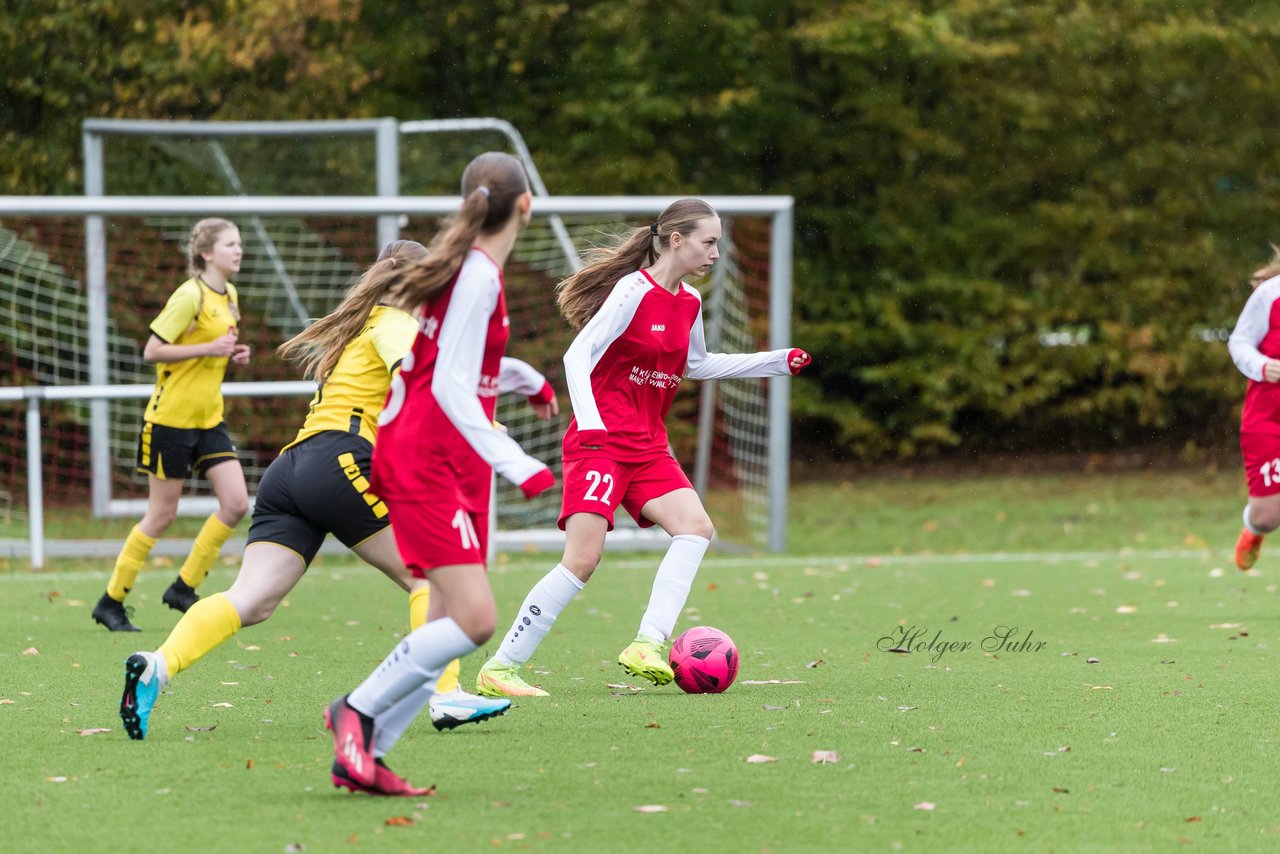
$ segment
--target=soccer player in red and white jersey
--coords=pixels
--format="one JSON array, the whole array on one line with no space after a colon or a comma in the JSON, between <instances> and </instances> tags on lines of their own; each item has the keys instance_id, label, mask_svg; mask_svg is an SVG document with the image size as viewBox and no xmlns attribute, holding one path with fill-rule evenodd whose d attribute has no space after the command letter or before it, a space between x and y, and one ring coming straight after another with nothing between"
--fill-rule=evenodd
<instances>
[{"instance_id":1,"label":"soccer player in red and white jersey","mask_svg":"<svg viewBox=\"0 0 1280 854\"><path fill-rule=\"evenodd\" d=\"M447 663L475 650L493 635L497 612L486 574L487 525L493 469L533 497L555 484L548 466L527 454L493 422L509 325L504 296L502 268L530 214L532 199L521 163L509 155L492 151L473 159L462 174L462 207L447 229L433 240L429 255L410 264L388 300L414 313L420 325L411 352L404 357L378 420L378 440L373 452L372 488L388 505L397 546L407 568L430 583L429 621L411 632L353 692L332 702L325 712L326 725L333 731L336 762L358 788L373 789L377 775L376 740L381 755L391 748L385 732L392 729L393 741L409 722L396 716L396 709L424 707Z\"/></svg>"},{"instance_id":2,"label":"soccer player in red and white jersey","mask_svg":"<svg viewBox=\"0 0 1280 854\"><path fill-rule=\"evenodd\" d=\"M1249 380L1241 416L1241 445L1249 497L1243 516L1243 527L1235 548L1235 561L1240 570L1248 570L1256 563L1265 535L1280 527L1280 372L1280 248L1273 247L1274 255L1269 263L1252 274L1253 293L1243 309L1229 338L1229 351L1237 367Z\"/></svg>"},{"instance_id":3,"label":"soccer player in red and white jersey","mask_svg":"<svg viewBox=\"0 0 1280 854\"><path fill-rule=\"evenodd\" d=\"M654 579L651 596L634 641L619 655L619 662L629 674L662 686L674 678L664 652L714 531L703 504L670 450L664 420L683 378L706 379L774 376L797 373L811 358L800 349L783 349L751 354L713 354L706 351L700 294L682 280L705 274L719 257L720 219L710 205L698 199L684 199L671 204L650 227L636 229L615 248L599 251L589 265L559 285L558 304L569 323L581 330L563 358L575 416L563 439L564 493L559 525L567 535L562 561L532 588L493 658L483 665L477 679L477 693L489 696L546 696L546 692L525 682L520 673L555 620L595 571L619 506L644 527L658 524L673 538Z\"/></svg>"}]
</instances>

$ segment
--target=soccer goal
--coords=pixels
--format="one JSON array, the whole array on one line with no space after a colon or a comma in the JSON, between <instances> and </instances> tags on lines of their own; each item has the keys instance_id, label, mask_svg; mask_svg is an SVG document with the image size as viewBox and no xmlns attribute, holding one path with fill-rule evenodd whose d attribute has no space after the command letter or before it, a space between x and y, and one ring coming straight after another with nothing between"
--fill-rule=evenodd
<instances>
[{"instance_id":1,"label":"soccer goal","mask_svg":"<svg viewBox=\"0 0 1280 854\"><path fill-rule=\"evenodd\" d=\"M558 469L558 445L569 415L560 359L573 334L554 309L553 286L580 264L580 251L620 230L650 221L673 197L550 197L518 132L499 119L404 123L381 119L348 122L186 123L96 120L85 123L86 197L0 197L0 289L7 304L0 330L0 427L7 435L0 485L0 512L21 518L32 479L22 451L32 419L8 399L43 405L42 504L91 507L95 516L141 515L146 482L133 472L135 442L152 370L140 360L148 324L185 273L183 243L195 218L214 215L235 219L247 244L241 273L242 337L255 347L253 364L228 375L229 384L252 383L227 401L227 422L239 446L252 492L264 468L298 428L307 407L295 368L274 357L275 346L330 309L385 242L400 236L427 241L458 203L453 184L466 161L482 150L508 150L524 159L536 194L534 216L507 265L506 280L513 332L508 352L542 370L559 390L565 412L558 422L537 422L519 399L501 400L498 417L529 451ZM675 452L708 502L723 540L757 548L784 549L789 448L789 378L708 382L682 391L668 421ZM701 282L709 348L734 353L789 345L792 205L789 197L706 197L724 217L722 260ZM525 503L516 489L499 484L496 543L500 549L557 548L558 493ZM99 390L69 401L38 400L35 386L83 386ZM192 481L180 512L207 514L213 500L202 483Z\"/></svg>"}]
</instances>

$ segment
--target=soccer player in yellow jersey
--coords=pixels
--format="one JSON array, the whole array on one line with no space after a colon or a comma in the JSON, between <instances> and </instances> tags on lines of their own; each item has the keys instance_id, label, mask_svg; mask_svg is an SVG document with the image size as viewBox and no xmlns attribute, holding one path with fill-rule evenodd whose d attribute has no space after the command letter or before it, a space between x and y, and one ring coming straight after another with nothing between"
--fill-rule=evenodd
<instances>
[{"instance_id":1,"label":"soccer player in yellow jersey","mask_svg":"<svg viewBox=\"0 0 1280 854\"><path fill-rule=\"evenodd\" d=\"M194 224L187 251L191 277L178 287L150 328L152 333L144 348L144 360L156 365L156 386L146 408L137 453L137 469L148 474L149 488L147 509L141 521L132 528L117 559L106 590L92 611L92 619L112 631L135 631L123 604L154 544L174 520L185 480L194 472L210 479L218 501L218 510L206 519L180 572L163 596L164 603L184 613L199 598L193 590L203 581L223 545L248 509L248 496L243 471L223 418L222 384L228 363L248 364L251 348L237 342L240 317L236 287L228 279L240 270L243 249L238 228L227 219L206 218Z\"/></svg>"},{"instance_id":2,"label":"soccer player in yellow jersey","mask_svg":"<svg viewBox=\"0 0 1280 854\"><path fill-rule=\"evenodd\" d=\"M120 714L130 738L146 737L150 712L161 687L245 626L264 622L303 575L329 532L410 593L410 624L415 628L428 621L429 586L405 568L388 522L386 505L369 489L368 475L378 420L393 378L419 330L419 322L402 309L379 302L399 278L407 263L428 253L425 247L411 240L390 243L334 311L279 348L282 355L301 359L309 375L322 380L300 432L269 467L261 480L242 566L230 590L201 599L184 616L158 651L138 653L128 658ZM504 714L510 702L477 697L459 690L456 660L431 692L412 694L397 711L380 719L379 737L388 749L428 702L435 728L442 730ZM553 390L540 373L517 359L504 359L499 389L527 394L537 416L546 419L559 413ZM348 786L377 794L410 795L422 793L380 764L375 787Z\"/></svg>"}]
</instances>

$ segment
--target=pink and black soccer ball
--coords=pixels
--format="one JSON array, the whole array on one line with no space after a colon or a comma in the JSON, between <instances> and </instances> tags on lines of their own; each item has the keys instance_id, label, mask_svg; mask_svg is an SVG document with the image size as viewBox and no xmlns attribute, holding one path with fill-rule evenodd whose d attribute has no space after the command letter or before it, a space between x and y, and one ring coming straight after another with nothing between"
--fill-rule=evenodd
<instances>
[{"instance_id":1,"label":"pink and black soccer ball","mask_svg":"<svg viewBox=\"0 0 1280 854\"><path fill-rule=\"evenodd\" d=\"M697 626L682 633L672 645L669 658L676 684L687 693L719 693L725 691L733 682L736 677L739 665L738 650L732 639L723 631L709 626Z\"/></svg>"}]
</instances>

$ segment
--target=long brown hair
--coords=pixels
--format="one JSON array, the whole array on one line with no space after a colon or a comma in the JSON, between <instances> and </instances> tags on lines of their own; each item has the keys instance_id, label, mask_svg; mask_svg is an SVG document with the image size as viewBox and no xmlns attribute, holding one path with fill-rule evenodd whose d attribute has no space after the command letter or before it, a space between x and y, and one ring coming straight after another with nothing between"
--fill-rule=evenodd
<instances>
[{"instance_id":1,"label":"long brown hair","mask_svg":"<svg viewBox=\"0 0 1280 854\"><path fill-rule=\"evenodd\" d=\"M333 311L278 347L277 352L282 358L298 360L303 365L305 375L319 382L324 380L336 365L346 345L361 332L373 308L395 287L400 284L410 265L428 256L428 249L418 242L398 239L386 245L377 259L349 289L341 302Z\"/></svg>"},{"instance_id":2,"label":"long brown hair","mask_svg":"<svg viewBox=\"0 0 1280 854\"><path fill-rule=\"evenodd\" d=\"M1271 259L1262 267L1252 273L1250 281L1253 288L1256 288L1265 281L1280 274L1280 248L1271 243L1273 254Z\"/></svg>"},{"instance_id":3,"label":"long brown hair","mask_svg":"<svg viewBox=\"0 0 1280 854\"><path fill-rule=\"evenodd\" d=\"M515 209L517 200L528 191L528 181L521 163L517 158L503 152L486 152L473 159L464 170L461 182L463 201L460 210L431 242L429 255L409 265L400 281L393 290L394 301L411 311L426 302L435 291L448 284L458 272L472 244L479 235L496 233L506 226Z\"/></svg>"},{"instance_id":4,"label":"long brown hair","mask_svg":"<svg viewBox=\"0 0 1280 854\"><path fill-rule=\"evenodd\" d=\"M557 285L557 303L562 314L573 328L580 329L596 314L618 281L623 277L647 266L651 266L667 247L672 233L691 234L703 220L717 216L715 210L703 200L685 197L670 204L651 225L626 231L613 246L596 247L587 251L587 265Z\"/></svg>"}]
</instances>

